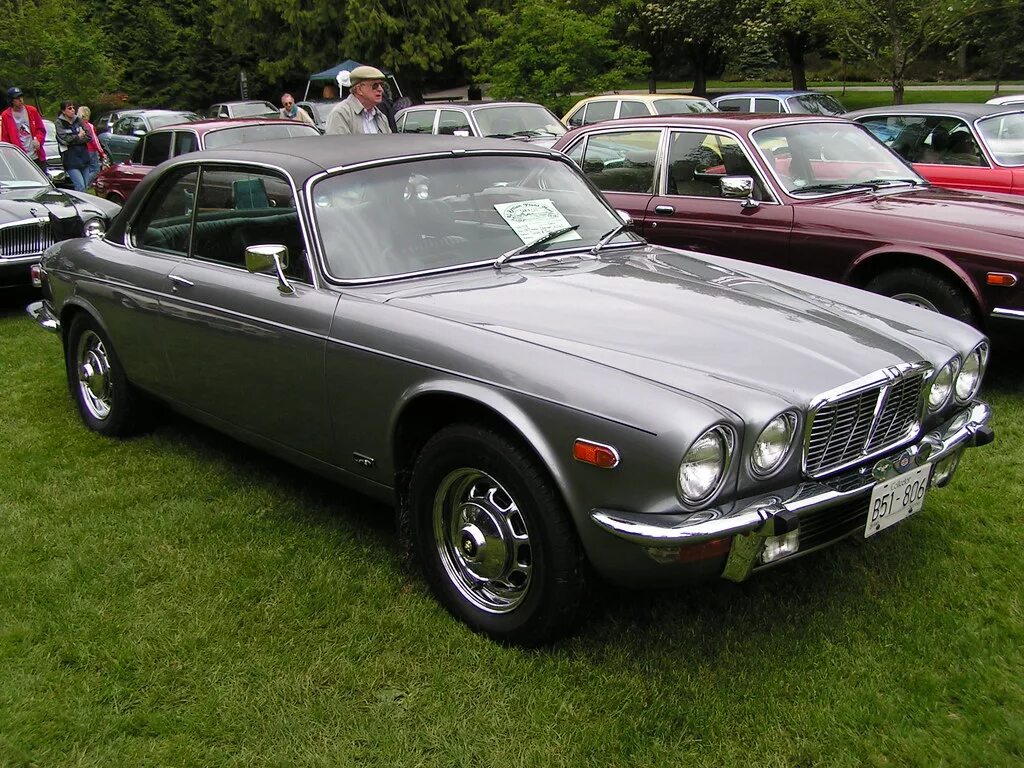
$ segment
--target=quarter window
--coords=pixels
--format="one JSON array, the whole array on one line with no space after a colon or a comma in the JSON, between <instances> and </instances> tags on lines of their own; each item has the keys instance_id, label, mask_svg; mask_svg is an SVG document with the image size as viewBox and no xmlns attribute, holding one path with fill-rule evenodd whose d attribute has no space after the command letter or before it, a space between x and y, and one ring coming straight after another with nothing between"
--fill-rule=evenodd
<instances>
[{"instance_id":1,"label":"quarter window","mask_svg":"<svg viewBox=\"0 0 1024 768\"><path fill-rule=\"evenodd\" d=\"M572 127L577 127L582 126L586 109L586 104L584 106L578 109L570 115L567 121L567 124Z\"/></svg>"},{"instance_id":2,"label":"quarter window","mask_svg":"<svg viewBox=\"0 0 1024 768\"><path fill-rule=\"evenodd\" d=\"M463 112L456 110L441 110L438 125L437 133L441 135L455 135L457 131L468 136L471 133L468 118Z\"/></svg>"},{"instance_id":3,"label":"quarter window","mask_svg":"<svg viewBox=\"0 0 1024 768\"><path fill-rule=\"evenodd\" d=\"M775 99L765 98L756 98L754 101L754 112L761 113L779 113L781 110L781 105L779 101Z\"/></svg>"},{"instance_id":4,"label":"quarter window","mask_svg":"<svg viewBox=\"0 0 1024 768\"><path fill-rule=\"evenodd\" d=\"M597 187L603 191L645 193L653 193L657 150L661 131L644 131L633 131L593 135L588 138L581 166L585 173Z\"/></svg>"},{"instance_id":5,"label":"quarter window","mask_svg":"<svg viewBox=\"0 0 1024 768\"><path fill-rule=\"evenodd\" d=\"M617 101L596 101L588 103L583 124L588 125L597 122L613 119Z\"/></svg>"},{"instance_id":6,"label":"quarter window","mask_svg":"<svg viewBox=\"0 0 1024 768\"><path fill-rule=\"evenodd\" d=\"M407 112L405 116L405 122L402 128L402 133L432 133L434 120L436 114L436 110L417 110L419 111Z\"/></svg>"},{"instance_id":7,"label":"quarter window","mask_svg":"<svg viewBox=\"0 0 1024 768\"><path fill-rule=\"evenodd\" d=\"M627 117L644 116L650 114L647 107L644 103L635 101L622 101L620 108L620 112L619 116L623 118Z\"/></svg>"},{"instance_id":8,"label":"quarter window","mask_svg":"<svg viewBox=\"0 0 1024 768\"><path fill-rule=\"evenodd\" d=\"M727 112L746 112L750 111L750 99L746 98L732 98L728 99L723 99L717 102L717 106L720 111Z\"/></svg>"}]
</instances>

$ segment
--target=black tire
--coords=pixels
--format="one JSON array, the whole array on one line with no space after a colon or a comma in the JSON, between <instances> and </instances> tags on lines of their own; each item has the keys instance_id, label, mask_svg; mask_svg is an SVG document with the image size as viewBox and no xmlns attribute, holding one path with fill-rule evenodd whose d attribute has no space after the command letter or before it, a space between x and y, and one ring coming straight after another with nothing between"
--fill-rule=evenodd
<instances>
[{"instance_id":1,"label":"black tire","mask_svg":"<svg viewBox=\"0 0 1024 768\"><path fill-rule=\"evenodd\" d=\"M530 647L548 643L575 628L577 615L584 601L587 579L582 551L563 501L545 472L521 445L476 424L457 424L438 432L425 444L415 463L406 500L414 550L433 593L448 611L474 629L500 642Z\"/></svg>"},{"instance_id":2,"label":"black tire","mask_svg":"<svg viewBox=\"0 0 1024 768\"><path fill-rule=\"evenodd\" d=\"M65 358L69 389L83 422L91 429L103 435L114 437L135 434L148 424L148 404L143 395L134 389L127 378L108 337L93 318L86 314L78 314L71 321L66 339Z\"/></svg>"},{"instance_id":3,"label":"black tire","mask_svg":"<svg viewBox=\"0 0 1024 768\"><path fill-rule=\"evenodd\" d=\"M924 269L912 267L891 270L878 275L865 286L867 290L948 315L954 318L977 327L979 323L972 305L963 289L947 278Z\"/></svg>"}]
</instances>

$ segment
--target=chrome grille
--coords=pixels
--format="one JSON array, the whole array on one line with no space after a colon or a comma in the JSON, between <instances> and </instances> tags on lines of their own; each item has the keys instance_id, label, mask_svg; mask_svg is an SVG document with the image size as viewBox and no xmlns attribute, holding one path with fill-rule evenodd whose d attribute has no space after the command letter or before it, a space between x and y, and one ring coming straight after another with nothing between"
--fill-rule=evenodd
<instances>
[{"instance_id":1,"label":"chrome grille","mask_svg":"<svg viewBox=\"0 0 1024 768\"><path fill-rule=\"evenodd\" d=\"M805 443L804 470L810 477L818 477L856 464L866 459L884 452L915 436L919 429L923 403L923 386L930 367L925 362L886 370L850 386L848 390L829 393L822 396L812 408Z\"/></svg>"},{"instance_id":2,"label":"chrome grille","mask_svg":"<svg viewBox=\"0 0 1024 768\"><path fill-rule=\"evenodd\" d=\"M17 223L0 228L0 257L7 258L14 258L34 256L40 256L54 241L50 222L48 218L40 218Z\"/></svg>"}]
</instances>

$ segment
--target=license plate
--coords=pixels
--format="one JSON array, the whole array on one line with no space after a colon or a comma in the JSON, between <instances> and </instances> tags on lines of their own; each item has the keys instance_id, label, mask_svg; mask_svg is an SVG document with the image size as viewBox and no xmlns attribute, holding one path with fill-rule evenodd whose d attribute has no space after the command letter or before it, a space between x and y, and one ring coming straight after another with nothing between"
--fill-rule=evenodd
<instances>
[{"instance_id":1,"label":"license plate","mask_svg":"<svg viewBox=\"0 0 1024 768\"><path fill-rule=\"evenodd\" d=\"M922 509L925 497L932 465L929 463L884 482L875 486L871 496L864 536L869 537L897 523Z\"/></svg>"}]
</instances>

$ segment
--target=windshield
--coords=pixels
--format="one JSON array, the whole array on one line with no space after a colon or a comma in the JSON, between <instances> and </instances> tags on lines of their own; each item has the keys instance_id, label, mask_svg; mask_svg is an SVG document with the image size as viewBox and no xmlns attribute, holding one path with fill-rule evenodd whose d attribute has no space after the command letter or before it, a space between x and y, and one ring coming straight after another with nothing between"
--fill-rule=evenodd
<instances>
[{"instance_id":1,"label":"windshield","mask_svg":"<svg viewBox=\"0 0 1024 768\"><path fill-rule=\"evenodd\" d=\"M28 159L26 155L13 147L0 147L0 189L4 190L19 188L50 186L50 182L35 163Z\"/></svg>"},{"instance_id":2,"label":"windshield","mask_svg":"<svg viewBox=\"0 0 1024 768\"><path fill-rule=\"evenodd\" d=\"M565 133L566 129L555 116L546 109L540 106L517 105L513 106L490 107L478 109L473 113L483 136L498 137L521 136L527 137L548 136L560 136Z\"/></svg>"},{"instance_id":3,"label":"windshield","mask_svg":"<svg viewBox=\"0 0 1024 768\"><path fill-rule=\"evenodd\" d=\"M805 94L788 99L788 103L791 112L827 115L841 115L847 112L846 108L832 96L825 94Z\"/></svg>"},{"instance_id":4,"label":"windshield","mask_svg":"<svg viewBox=\"0 0 1024 768\"><path fill-rule=\"evenodd\" d=\"M184 112L167 115L159 115L150 117L151 129L160 128L173 125L201 120L202 118L197 114L189 112Z\"/></svg>"},{"instance_id":5,"label":"windshield","mask_svg":"<svg viewBox=\"0 0 1024 768\"><path fill-rule=\"evenodd\" d=\"M713 112L717 110L710 102L702 99L658 99L654 103L656 113L660 115L671 115L695 113Z\"/></svg>"},{"instance_id":6,"label":"windshield","mask_svg":"<svg viewBox=\"0 0 1024 768\"><path fill-rule=\"evenodd\" d=\"M210 149L252 141L286 138L301 136L319 136L317 129L309 125L287 121L280 121L272 123L242 126L207 132L204 141L204 149Z\"/></svg>"},{"instance_id":7,"label":"windshield","mask_svg":"<svg viewBox=\"0 0 1024 768\"><path fill-rule=\"evenodd\" d=\"M753 139L775 176L786 191L796 196L808 193L844 192L857 187L871 186L875 187L925 183L897 155L876 140L861 126L839 122L823 121L782 125L758 130L752 133Z\"/></svg>"},{"instance_id":8,"label":"windshield","mask_svg":"<svg viewBox=\"0 0 1024 768\"><path fill-rule=\"evenodd\" d=\"M569 162L546 156L465 155L399 163L338 173L320 180L312 189L314 212L329 275L342 280L379 278L475 264L493 265L501 256L529 244L545 241L509 258L511 267L520 259L564 249L590 249L622 222L593 190ZM639 242L636 237L624 231L615 242ZM570 230L544 241L550 234L572 226Z\"/></svg>"},{"instance_id":9,"label":"windshield","mask_svg":"<svg viewBox=\"0 0 1024 768\"><path fill-rule=\"evenodd\" d=\"M255 102L257 103L236 104L231 106L232 117L245 117L264 116L270 114L277 114L278 110L273 105L266 102Z\"/></svg>"},{"instance_id":10,"label":"windshield","mask_svg":"<svg viewBox=\"0 0 1024 768\"><path fill-rule=\"evenodd\" d=\"M978 121L977 128L983 140L997 163L1004 166L1024 166L1024 112L1017 112L1008 114L998 115Z\"/></svg>"}]
</instances>

